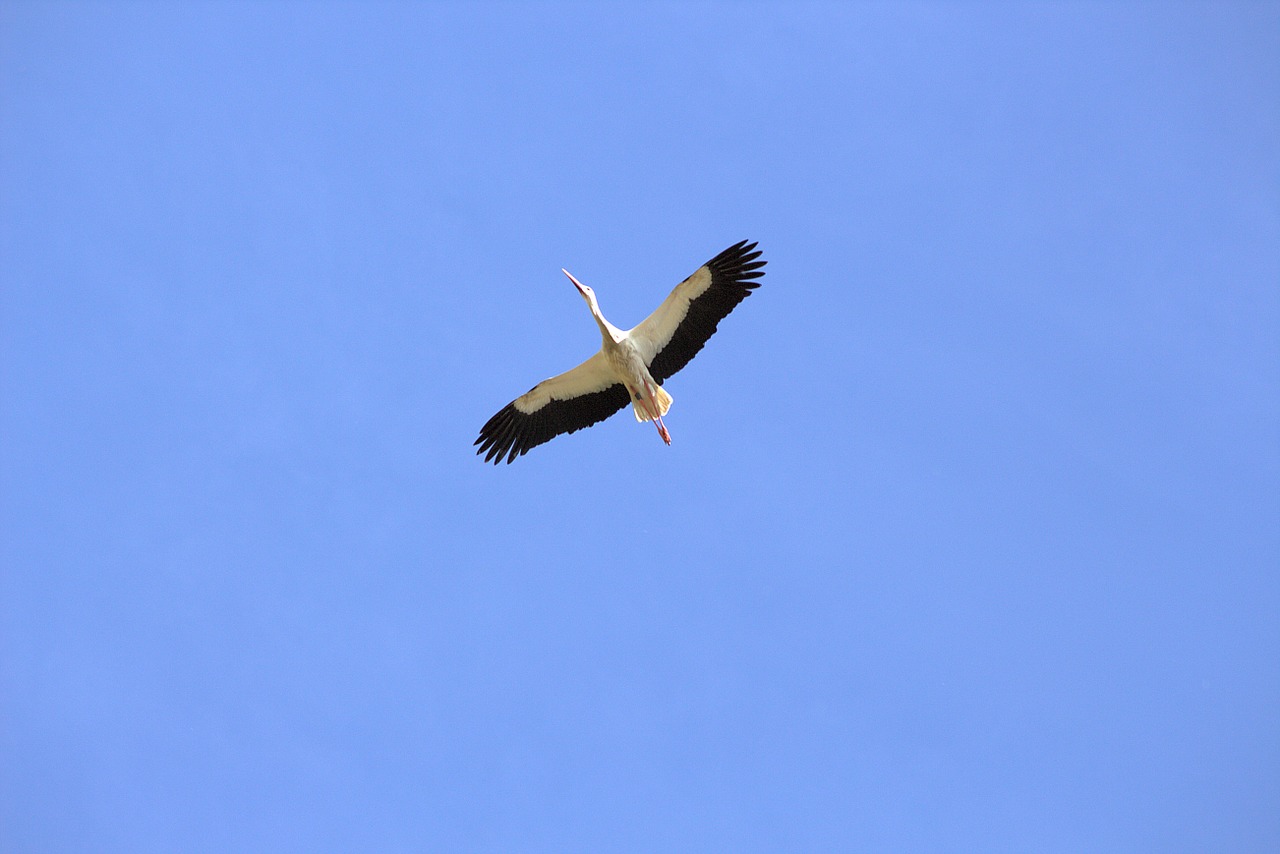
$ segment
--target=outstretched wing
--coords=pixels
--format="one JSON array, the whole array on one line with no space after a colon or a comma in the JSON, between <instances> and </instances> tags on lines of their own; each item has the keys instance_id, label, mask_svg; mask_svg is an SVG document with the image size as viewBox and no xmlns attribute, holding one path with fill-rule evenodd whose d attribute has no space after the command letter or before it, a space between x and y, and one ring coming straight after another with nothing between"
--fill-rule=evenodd
<instances>
[{"instance_id":1,"label":"outstretched wing","mask_svg":"<svg viewBox=\"0 0 1280 854\"><path fill-rule=\"evenodd\" d=\"M485 461L499 464L505 456L508 464L517 457L563 433L571 433L592 425L614 414L630 402L629 395L624 386L617 382L601 351L569 371L540 383L496 413L480 430L477 454L485 454Z\"/></svg>"},{"instance_id":2,"label":"outstretched wing","mask_svg":"<svg viewBox=\"0 0 1280 854\"><path fill-rule=\"evenodd\" d=\"M660 383L681 369L699 352L716 330L718 325L760 282L752 281L763 276L766 262L754 260L761 255L756 243L743 240L720 253L679 284L655 311L629 334L638 343L652 376Z\"/></svg>"}]
</instances>

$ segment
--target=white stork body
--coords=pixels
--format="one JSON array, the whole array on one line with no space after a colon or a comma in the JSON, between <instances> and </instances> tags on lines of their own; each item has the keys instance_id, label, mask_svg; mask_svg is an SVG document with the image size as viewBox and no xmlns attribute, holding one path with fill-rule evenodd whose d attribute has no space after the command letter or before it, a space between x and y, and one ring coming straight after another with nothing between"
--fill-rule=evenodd
<instances>
[{"instance_id":1,"label":"white stork body","mask_svg":"<svg viewBox=\"0 0 1280 854\"><path fill-rule=\"evenodd\" d=\"M564 271L583 296L603 336L601 351L573 369L542 382L495 414L480 431L477 453L496 464L505 459L509 464L518 456L560 434L591 426L631 403L638 421L653 421L666 444L672 441L663 420L673 399L660 385L692 359L716 330L718 323L757 286L766 262L757 260L756 244L742 241L716 256L679 284L651 315L631 330L621 330L603 318L593 291Z\"/></svg>"}]
</instances>

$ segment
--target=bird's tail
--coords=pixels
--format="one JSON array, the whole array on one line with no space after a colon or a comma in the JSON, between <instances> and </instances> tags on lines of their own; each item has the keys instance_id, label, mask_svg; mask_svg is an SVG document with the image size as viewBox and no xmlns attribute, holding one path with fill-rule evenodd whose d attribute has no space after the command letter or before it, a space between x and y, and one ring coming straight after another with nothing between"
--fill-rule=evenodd
<instances>
[{"instance_id":1,"label":"bird's tail","mask_svg":"<svg viewBox=\"0 0 1280 854\"><path fill-rule=\"evenodd\" d=\"M660 386L656 386L652 401L656 405L658 416L665 416L673 401L673 397ZM637 421L644 422L653 420L644 402L639 400L633 400L634 413Z\"/></svg>"}]
</instances>

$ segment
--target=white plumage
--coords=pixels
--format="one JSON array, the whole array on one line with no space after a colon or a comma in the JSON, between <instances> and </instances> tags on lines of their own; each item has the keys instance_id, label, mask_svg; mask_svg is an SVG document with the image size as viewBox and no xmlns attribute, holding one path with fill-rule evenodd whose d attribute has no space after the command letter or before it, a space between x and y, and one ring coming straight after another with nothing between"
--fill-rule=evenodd
<instances>
[{"instance_id":1,"label":"white plumage","mask_svg":"<svg viewBox=\"0 0 1280 854\"><path fill-rule=\"evenodd\" d=\"M699 352L723 318L757 286L765 265L754 243L742 241L716 256L679 284L651 315L630 331L613 326L601 313L594 292L564 271L583 296L602 334L602 350L573 369L542 382L495 414L482 428L475 443L487 462L512 461L518 456L560 434L573 432L601 421L631 403L638 421L654 421L663 440L670 445L670 436L663 420L673 401L661 384L684 366Z\"/></svg>"}]
</instances>

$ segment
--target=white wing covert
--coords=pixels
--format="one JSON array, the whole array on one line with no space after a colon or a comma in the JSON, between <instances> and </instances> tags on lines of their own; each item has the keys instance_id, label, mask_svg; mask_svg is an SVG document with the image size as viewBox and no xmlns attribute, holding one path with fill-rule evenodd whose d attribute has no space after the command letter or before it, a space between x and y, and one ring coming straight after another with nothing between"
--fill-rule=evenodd
<instances>
[{"instance_id":1,"label":"white wing covert","mask_svg":"<svg viewBox=\"0 0 1280 854\"><path fill-rule=\"evenodd\" d=\"M590 426L616 413L629 402L629 394L613 375L601 351L575 368L539 383L498 412L483 426L475 443L487 462L500 463L505 457L508 464L517 457L563 433L571 433Z\"/></svg>"},{"instance_id":2,"label":"white wing covert","mask_svg":"<svg viewBox=\"0 0 1280 854\"><path fill-rule=\"evenodd\" d=\"M629 333L640 346L651 374L659 384L684 367L702 348L717 329L719 323L760 284L755 280L765 275L762 269L768 262L756 260L762 253L755 248L758 244L744 240L720 253L679 284L652 314Z\"/></svg>"}]
</instances>

